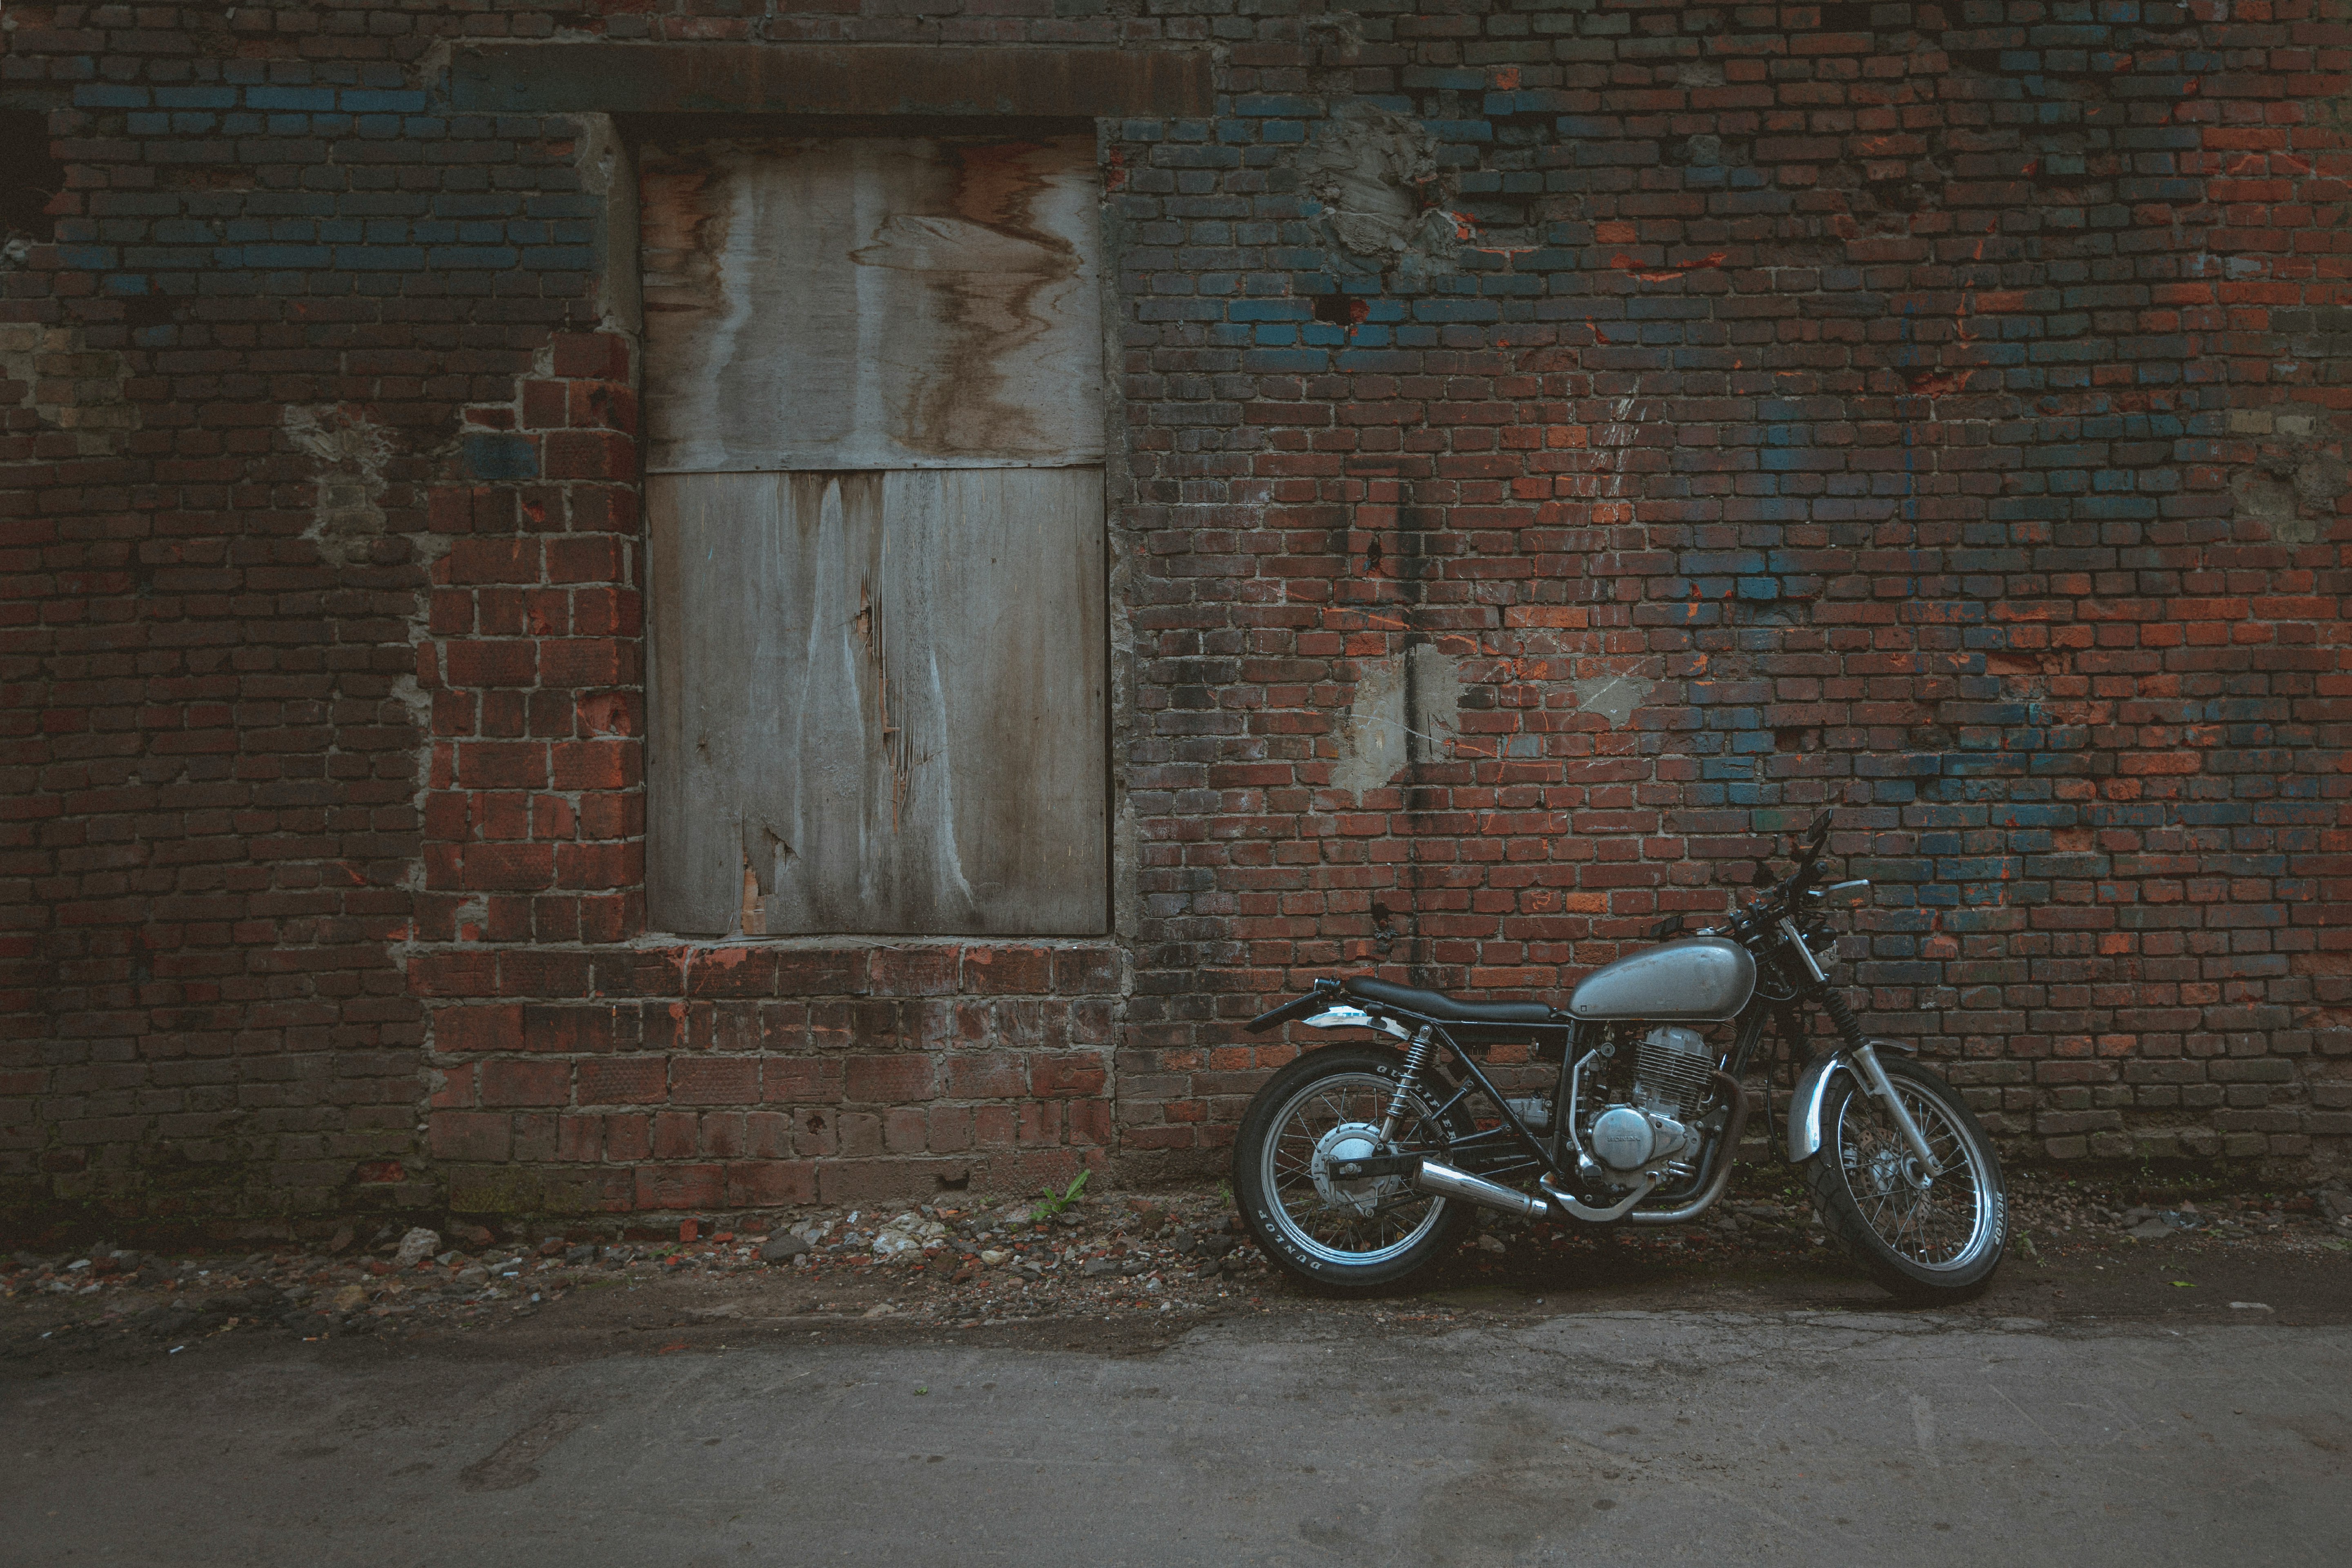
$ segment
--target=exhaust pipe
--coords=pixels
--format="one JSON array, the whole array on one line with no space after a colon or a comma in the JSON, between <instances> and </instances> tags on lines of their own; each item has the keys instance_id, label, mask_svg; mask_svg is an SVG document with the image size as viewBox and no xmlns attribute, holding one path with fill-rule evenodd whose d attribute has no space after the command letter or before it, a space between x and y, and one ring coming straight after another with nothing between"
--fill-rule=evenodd
<instances>
[{"instance_id":1,"label":"exhaust pipe","mask_svg":"<svg viewBox=\"0 0 2352 1568\"><path fill-rule=\"evenodd\" d=\"M1545 1184L1546 1201L1434 1161L1423 1159L1412 1182L1422 1192L1471 1203L1529 1219L1555 1218L1554 1207L1586 1222L1605 1222L1623 1217L1635 1225L1660 1226L1686 1222L1716 1203L1728 1185L1748 1110L1743 1086L1732 1076L1718 1071L1710 1076L1727 1099L1730 1113L1726 1128L1714 1151L1714 1165L1699 1194L1671 1210L1636 1211L1634 1206L1655 1186L1655 1177L1646 1177L1631 1195L1605 1209L1591 1209L1568 1194Z\"/></svg>"},{"instance_id":2,"label":"exhaust pipe","mask_svg":"<svg viewBox=\"0 0 2352 1568\"><path fill-rule=\"evenodd\" d=\"M1674 1209L1631 1213L1626 1216L1631 1224L1645 1226L1664 1226L1688 1221L1715 1204L1728 1186L1748 1110L1743 1085L1728 1074L1718 1071L1711 1075L1713 1081L1727 1098L1729 1116L1727 1127L1715 1146L1715 1164L1700 1194Z\"/></svg>"},{"instance_id":3,"label":"exhaust pipe","mask_svg":"<svg viewBox=\"0 0 2352 1568\"><path fill-rule=\"evenodd\" d=\"M1526 1218L1545 1218L1550 1211L1547 1201L1425 1158L1413 1176L1412 1185L1421 1192L1486 1206Z\"/></svg>"}]
</instances>

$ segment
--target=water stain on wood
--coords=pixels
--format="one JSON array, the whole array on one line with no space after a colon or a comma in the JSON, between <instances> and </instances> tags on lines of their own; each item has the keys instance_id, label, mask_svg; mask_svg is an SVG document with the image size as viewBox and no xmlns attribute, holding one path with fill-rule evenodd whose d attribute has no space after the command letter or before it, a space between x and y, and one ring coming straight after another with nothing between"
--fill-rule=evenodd
<instances>
[{"instance_id":1,"label":"water stain on wood","mask_svg":"<svg viewBox=\"0 0 2352 1568\"><path fill-rule=\"evenodd\" d=\"M1094 464L1101 459L1099 173L1087 138L722 139L648 149L641 161L651 472Z\"/></svg>"},{"instance_id":2,"label":"water stain on wood","mask_svg":"<svg viewBox=\"0 0 2352 1568\"><path fill-rule=\"evenodd\" d=\"M1100 471L1087 468L847 473L666 475L648 481L651 563L648 900L656 926L681 933L1095 934L1106 929L1105 603Z\"/></svg>"},{"instance_id":3,"label":"water stain on wood","mask_svg":"<svg viewBox=\"0 0 2352 1568\"><path fill-rule=\"evenodd\" d=\"M1096 934L1106 929L1107 733L1097 174L1090 141L971 138L729 139L649 149L642 155L649 445L648 900L655 924L680 933Z\"/></svg>"}]
</instances>

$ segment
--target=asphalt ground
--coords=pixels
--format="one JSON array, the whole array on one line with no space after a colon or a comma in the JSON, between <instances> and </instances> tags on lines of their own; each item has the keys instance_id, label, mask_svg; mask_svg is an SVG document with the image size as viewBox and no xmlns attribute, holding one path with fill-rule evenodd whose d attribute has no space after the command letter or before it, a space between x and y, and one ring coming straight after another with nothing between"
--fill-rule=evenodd
<instances>
[{"instance_id":1,"label":"asphalt ground","mask_svg":"<svg viewBox=\"0 0 2352 1568\"><path fill-rule=\"evenodd\" d=\"M1030 1312L961 1320L928 1310L920 1275L883 1268L656 1270L473 1317L373 1319L372 1331L320 1336L231 1327L169 1344L97 1311L96 1300L27 1292L0 1313L0 1559L151 1563L2341 1563L2352 1513L2352 1258L2327 1231L2262 1230L2267 1199L2239 1205L2243 1218L2153 1240L2123 1233L2110 1207L2049 1200L1987 1296L1956 1310L1900 1309L1790 1224L1752 1223L1696 1248L1644 1236L1503 1232L1402 1295L1344 1302L1306 1294L1246 1261L1181 1286L1164 1306L1131 1280L1029 1292Z\"/></svg>"}]
</instances>

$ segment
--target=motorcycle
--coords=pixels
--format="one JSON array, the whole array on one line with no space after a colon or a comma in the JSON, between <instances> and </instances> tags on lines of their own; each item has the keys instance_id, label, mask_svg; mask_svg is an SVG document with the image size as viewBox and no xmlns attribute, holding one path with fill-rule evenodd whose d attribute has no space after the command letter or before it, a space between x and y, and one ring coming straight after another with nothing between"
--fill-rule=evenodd
<instances>
[{"instance_id":1,"label":"motorcycle","mask_svg":"<svg viewBox=\"0 0 2352 1568\"><path fill-rule=\"evenodd\" d=\"M1577 984L1564 1011L1546 1002L1476 1002L1362 976L1329 978L1245 1026L1260 1034L1296 1021L1317 1030L1368 1031L1394 1039L1311 1048L1276 1072L1253 1099L1238 1129L1232 1179L1235 1197L1264 1253L1304 1282L1348 1292L1394 1286L1461 1243L1480 1206L1536 1220L1654 1227L1700 1217L1726 1191L1748 1114L1742 1080L1771 1024L1798 1061L1806 1056L1807 1008L1819 1008L1833 1026L1837 1043L1802 1066L1786 1111L1785 1149L1829 1237L1889 1292L1916 1300L1962 1300L1986 1289L2006 1248L2006 1200L1996 1151L1962 1098L1901 1042L1868 1038L1822 967L1837 939L1830 914L1868 902L1867 880L1822 884L1820 864L1832 814L1823 810L1801 838L1786 878L1759 866L1754 896L1720 925L1684 935L1684 916L1669 915L1651 933L1662 945L1612 962ZM1553 1093L1508 1097L1480 1067L1472 1047L1525 1042L1560 1058Z\"/></svg>"}]
</instances>

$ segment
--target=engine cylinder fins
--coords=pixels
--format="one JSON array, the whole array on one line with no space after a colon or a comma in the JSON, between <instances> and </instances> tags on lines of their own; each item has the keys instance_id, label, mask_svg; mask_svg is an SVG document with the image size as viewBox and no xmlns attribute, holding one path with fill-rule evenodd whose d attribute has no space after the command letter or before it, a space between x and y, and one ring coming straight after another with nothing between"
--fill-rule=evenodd
<instances>
[{"instance_id":1,"label":"engine cylinder fins","mask_svg":"<svg viewBox=\"0 0 2352 1568\"><path fill-rule=\"evenodd\" d=\"M1716 1068L1703 1036L1694 1029L1664 1025L1650 1031L1638 1043L1635 1060L1635 1086L1639 1097L1680 1120L1688 1120L1696 1111Z\"/></svg>"}]
</instances>

